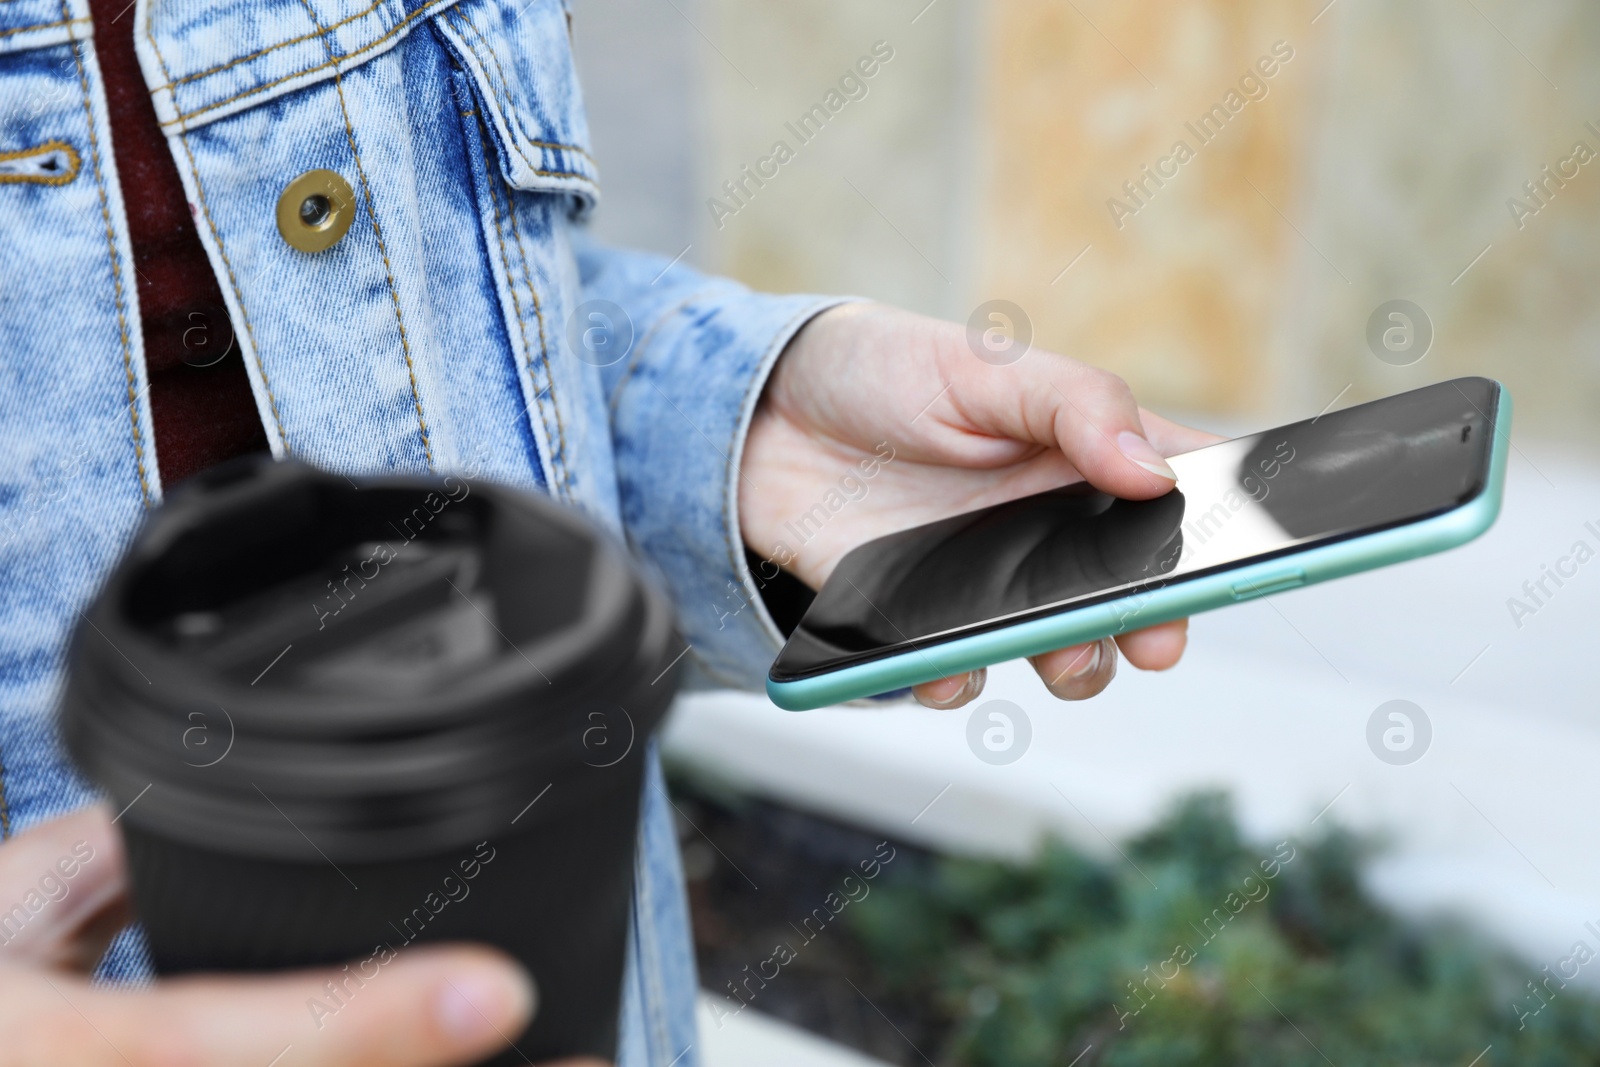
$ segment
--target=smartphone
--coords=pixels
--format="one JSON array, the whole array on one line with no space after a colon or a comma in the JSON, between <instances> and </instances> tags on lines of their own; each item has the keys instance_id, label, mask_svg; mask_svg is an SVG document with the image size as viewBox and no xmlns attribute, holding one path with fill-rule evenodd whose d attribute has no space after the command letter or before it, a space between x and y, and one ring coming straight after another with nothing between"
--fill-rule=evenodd
<instances>
[{"instance_id":1,"label":"smartphone","mask_svg":"<svg viewBox=\"0 0 1600 1067\"><path fill-rule=\"evenodd\" d=\"M769 671L767 691L778 706L799 711L883 693L1004 661L1111 636L1246 600L1438 552L1473 540L1492 524L1500 508L1509 442L1511 402L1505 388L1493 380L1473 377L1448 381L1168 458L1177 484L1162 497L1140 501L1118 499L1078 483L898 532L859 546L843 558L810 605Z\"/></svg>"}]
</instances>

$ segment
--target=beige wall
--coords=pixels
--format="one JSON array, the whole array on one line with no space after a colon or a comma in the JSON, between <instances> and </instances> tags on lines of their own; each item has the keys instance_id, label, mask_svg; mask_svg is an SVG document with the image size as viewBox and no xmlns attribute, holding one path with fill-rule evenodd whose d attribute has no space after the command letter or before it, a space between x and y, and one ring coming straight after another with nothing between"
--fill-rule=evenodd
<instances>
[{"instance_id":1,"label":"beige wall","mask_svg":"<svg viewBox=\"0 0 1600 1067\"><path fill-rule=\"evenodd\" d=\"M1542 0L1535 4L1475 0L1480 12L1445 0L1374 6L1341 2L1329 48L1331 74L1312 149L1311 236L1356 281L1356 286L1313 293L1291 335L1294 350L1308 354L1300 378L1309 394L1332 393L1353 380L1352 395L1368 396L1459 374L1488 374L1506 380L1518 402L1518 433L1600 444L1600 161L1590 164L1519 231L1506 204L1545 164L1556 165L1580 137L1600 153L1600 135L1584 128L1589 120L1600 128L1600 8L1577 0ZM1429 311L1439 331L1433 352L1415 367L1395 371L1369 358L1360 340L1361 325L1375 303L1407 295ZM1464 277L1454 281L1486 246L1491 249Z\"/></svg>"},{"instance_id":2,"label":"beige wall","mask_svg":"<svg viewBox=\"0 0 1600 1067\"><path fill-rule=\"evenodd\" d=\"M1320 3L1207 0L1181 5L1100 0L883 0L868 5L840 0L678 0L696 26L691 45L703 131L694 152L699 204L693 260L765 288L855 292L960 320L985 298L1010 298L1031 315L1039 342L1117 369L1150 404L1258 418L1316 411L1344 390L1342 404L1462 373L1494 374L1512 384L1522 431L1600 447L1600 160L1585 167L1519 230L1506 203L1545 163L1555 166L1580 138L1600 152L1600 65L1600 10L1576 0L1381 3L1338 0L1313 23ZM792 161L718 228L703 202L790 135L785 129L881 39L896 56ZM1431 315L1437 335L1428 357L1409 369L1381 364L1366 347L1366 319L1381 302L1411 298ZM1208 145L1187 129L1281 40L1295 53ZM1181 140L1197 153L1117 227L1106 204L1122 187ZM1491 251L1453 285L1476 254Z\"/></svg>"},{"instance_id":3,"label":"beige wall","mask_svg":"<svg viewBox=\"0 0 1600 1067\"><path fill-rule=\"evenodd\" d=\"M1293 217L1301 211L1307 114L1321 58L1280 2L1219 0L1172 6L1003 0L993 5L980 130L987 166L976 208L985 220L978 252L984 291L1012 299L1032 315L1041 342L1109 367L1127 377L1147 404L1223 409L1260 407L1281 387L1271 342L1285 277L1294 259L1294 234L1272 206ZM1198 122L1214 105L1224 109L1205 127ZM1252 71L1261 58L1273 77ZM1087 247L1065 276L1059 273ZM1250 96L1237 87L1247 77ZM1135 181L1137 198L1123 189Z\"/></svg>"},{"instance_id":4,"label":"beige wall","mask_svg":"<svg viewBox=\"0 0 1600 1067\"><path fill-rule=\"evenodd\" d=\"M857 0L707 0L703 27L720 52L707 44L701 51L711 134L704 156L700 224L706 251L701 262L766 289L855 292L937 314L953 314L965 303L970 283L962 232L973 208L960 172L971 125L963 99L962 67L974 65L977 57L959 45L964 0L940 0L913 24L923 2L861 3ZM849 102L805 145L789 128L880 42L894 54L865 84L866 96ZM767 155L780 139L796 152L795 158L719 227L703 202L714 196L735 207L720 186Z\"/></svg>"}]
</instances>

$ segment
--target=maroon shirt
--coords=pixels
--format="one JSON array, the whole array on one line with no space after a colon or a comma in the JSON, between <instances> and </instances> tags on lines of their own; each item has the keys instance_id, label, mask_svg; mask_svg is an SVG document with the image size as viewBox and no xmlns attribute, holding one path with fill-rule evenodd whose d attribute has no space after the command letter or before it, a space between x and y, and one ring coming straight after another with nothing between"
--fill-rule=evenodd
<instances>
[{"instance_id":1,"label":"maroon shirt","mask_svg":"<svg viewBox=\"0 0 1600 1067\"><path fill-rule=\"evenodd\" d=\"M269 448L219 285L196 231L195 206L189 203L161 128L134 51L134 7L125 0L90 0L96 47L107 95L114 151L132 244L158 463L166 488L225 459Z\"/></svg>"}]
</instances>

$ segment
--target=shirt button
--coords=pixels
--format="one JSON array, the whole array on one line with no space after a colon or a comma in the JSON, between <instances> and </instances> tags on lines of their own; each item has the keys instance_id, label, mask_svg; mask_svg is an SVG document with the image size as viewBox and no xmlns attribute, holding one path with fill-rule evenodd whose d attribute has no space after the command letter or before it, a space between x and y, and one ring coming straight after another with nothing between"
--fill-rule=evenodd
<instances>
[{"instance_id":1,"label":"shirt button","mask_svg":"<svg viewBox=\"0 0 1600 1067\"><path fill-rule=\"evenodd\" d=\"M335 245L349 230L355 211L355 199L350 184L338 173L324 169L315 169L298 176L285 187L277 206L277 223L279 231L286 243L300 252L317 253Z\"/></svg>"}]
</instances>

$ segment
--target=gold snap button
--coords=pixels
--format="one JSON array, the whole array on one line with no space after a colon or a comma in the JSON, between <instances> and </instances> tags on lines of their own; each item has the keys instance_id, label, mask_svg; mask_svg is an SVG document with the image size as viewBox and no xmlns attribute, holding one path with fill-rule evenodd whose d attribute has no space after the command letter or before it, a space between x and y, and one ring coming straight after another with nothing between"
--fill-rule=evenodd
<instances>
[{"instance_id":1,"label":"gold snap button","mask_svg":"<svg viewBox=\"0 0 1600 1067\"><path fill-rule=\"evenodd\" d=\"M337 243L348 232L355 210L355 199L350 184L338 173L323 168L304 173L290 182L281 195L277 207L277 225L282 237L292 247L305 253L318 253Z\"/></svg>"}]
</instances>

